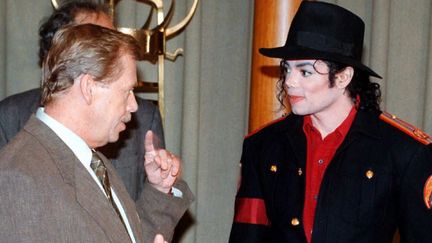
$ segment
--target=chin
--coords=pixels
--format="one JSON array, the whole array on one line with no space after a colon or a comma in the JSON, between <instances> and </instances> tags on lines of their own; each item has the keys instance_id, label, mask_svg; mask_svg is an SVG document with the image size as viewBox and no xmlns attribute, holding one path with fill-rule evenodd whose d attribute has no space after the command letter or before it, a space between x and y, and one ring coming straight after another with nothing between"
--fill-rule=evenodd
<instances>
[{"instance_id":1,"label":"chin","mask_svg":"<svg viewBox=\"0 0 432 243\"><path fill-rule=\"evenodd\" d=\"M108 142L111 143L117 142L119 138L119 133L116 134L118 135L110 136L110 137Z\"/></svg>"},{"instance_id":2,"label":"chin","mask_svg":"<svg viewBox=\"0 0 432 243\"><path fill-rule=\"evenodd\" d=\"M291 112L297 115L304 115L304 112L303 111L299 109L294 106L291 106Z\"/></svg>"},{"instance_id":3,"label":"chin","mask_svg":"<svg viewBox=\"0 0 432 243\"><path fill-rule=\"evenodd\" d=\"M304 110L293 108L291 108L291 112L295 114L295 115L306 116L304 115L309 115L312 113L306 110Z\"/></svg>"}]
</instances>

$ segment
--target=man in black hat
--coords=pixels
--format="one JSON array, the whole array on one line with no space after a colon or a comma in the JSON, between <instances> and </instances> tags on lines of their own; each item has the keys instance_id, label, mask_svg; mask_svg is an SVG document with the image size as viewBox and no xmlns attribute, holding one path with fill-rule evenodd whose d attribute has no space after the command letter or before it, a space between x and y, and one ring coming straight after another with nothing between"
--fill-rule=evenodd
<instances>
[{"instance_id":1,"label":"man in black hat","mask_svg":"<svg viewBox=\"0 0 432 243\"><path fill-rule=\"evenodd\" d=\"M380 110L379 103L381 92L378 84L370 81L370 76L381 78L377 73L361 63L364 29L364 23L358 16L339 6L315 1L303 1L291 24L286 43L283 47L259 49L263 55L282 59L280 66L281 78L278 83L280 90L278 98L282 105L284 100L288 99L292 113L245 138L241 160L241 183L236 199L234 222L231 231L230 242L313 242L325 243L346 242L391 242L397 228L400 232L402 242L430 242L432 238L432 215L430 199L432 188L432 161L431 138L425 133L389 114Z\"/></svg>"}]
</instances>

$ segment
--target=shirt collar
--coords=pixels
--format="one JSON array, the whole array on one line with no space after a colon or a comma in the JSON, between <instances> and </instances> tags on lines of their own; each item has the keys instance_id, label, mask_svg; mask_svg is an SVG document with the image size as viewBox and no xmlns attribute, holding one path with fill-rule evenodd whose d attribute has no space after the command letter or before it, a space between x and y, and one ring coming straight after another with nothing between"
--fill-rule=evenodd
<instances>
[{"instance_id":1,"label":"shirt collar","mask_svg":"<svg viewBox=\"0 0 432 243\"><path fill-rule=\"evenodd\" d=\"M341 137L345 137L349 130L356 116L357 112L357 106L353 105L350 112L343 122L330 134L336 133L337 135ZM303 127L305 134L310 134L311 131L316 130L313 125L311 117L311 115L306 115L308 116L304 116Z\"/></svg>"},{"instance_id":2,"label":"shirt collar","mask_svg":"<svg viewBox=\"0 0 432 243\"><path fill-rule=\"evenodd\" d=\"M59 137L72 151L85 167L90 167L92 153L88 145L84 141L83 139L59 122L44 112L44 107L39 107L36 112L36 117L40 120L56 133Z\"/></svg>"}]
</instances>

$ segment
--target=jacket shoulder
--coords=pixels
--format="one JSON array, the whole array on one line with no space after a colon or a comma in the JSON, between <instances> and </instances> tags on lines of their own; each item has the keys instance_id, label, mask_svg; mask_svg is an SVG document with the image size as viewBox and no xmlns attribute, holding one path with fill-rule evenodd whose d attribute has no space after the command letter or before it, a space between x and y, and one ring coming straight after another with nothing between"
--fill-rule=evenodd
<instances>
[{"instance_id":1,"label":"jacket shoulder","mask_svg":"<svg viewBox=\"0 0 432 243\"><path fill-rule=\"evenodd\" d=\"M137 103L139 108L137 112L140 111L147 111L153 112L158 109L157 105L152 101L147 99L142 98L138 96L135 96Z\"/></svg>"},{"instance_id":2,"label":"jacket shoulder","mask_svg":"<svg viewBox=\"0 0 432 243\"><path fill-rule=\"evenodd\" d=\"M41 90L39 88L12 95L7 97L1 101L0 102L0 112L8 113L13 112L23 112L23 110L30 110L33 112L40 105L41 97Z\"/></svg>"},{"instance_id":3,"label":"jacket shoulder","mask_svg":"<svg viewBox=\"0 0 432 243\"><path fill-rule=\"evenodd\" d=\"M19 102L37 101L39 102L41 98L41 92L42 92L40 88L37 88L29 90L23 92L11 95L5 98L1 101L0 100L0 104L5 104Z\"/></svg>"},{"instance_id":4,"label":"jacket shoulder","mask_svg":"<svg viewBox=\"0 0 432 243\"><path fill-rule=\"evenodd\" d=\"M29 118L33 112L35 112L40 103L40 89L32 89L32 90L9 96L0 102L0 147L4 146L7 143L13 138L24 125Z\"/></svg>"},{"instance_id":5,"label":"jacket shoulder","mask_svg":"<svg viewBox=\"0 0 432 243\"><path fill-rule=\"evenodd\" d=\"M428 145L432 143L432 137L420 129L390 113L384 111L379 115L380 120L389 125L395 128L409 136L415 140L425 145Z\"/></svg>"},{"instance_id":6,"label":"jacket shoulder","mask_svg":"<svg viewBox=\"0 0 432 243\"><path fill-rule=\"evenodd\" d=\"M264 132L268 131L273 129L271 128L278 127L281 122L286 119L286 116L283 116L279 118L269 122L254 130L245 136L244 139L250 138L251 137L256 136L259 134L266 133Z\"/></svg>"}]
</instances>

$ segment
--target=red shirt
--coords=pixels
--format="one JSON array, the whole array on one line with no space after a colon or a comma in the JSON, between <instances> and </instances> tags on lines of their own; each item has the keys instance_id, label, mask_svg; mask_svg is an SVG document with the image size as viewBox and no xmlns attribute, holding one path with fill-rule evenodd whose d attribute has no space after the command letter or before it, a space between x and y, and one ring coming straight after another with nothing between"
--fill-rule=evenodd
<instances>
[{"instance_id":1,"label":"red shirt","mask_svg":"<svg viewBox=\"0 0 432 243\"><path fill-rule=\"evenodd\" d=\"M339 127L322 139L320 132L315 127L314 129L310 115L304 117L303 130L306 136L307 142L306 180L305 199L303 214L303 221L305 233L309 243L311 241L312 231L314 220L316 206L321 182L323 178L326 169L330 162L333 158L337 149L343 141L354 119L357 111L354 105L349 114Z\"/></svg>"}]
</instances>

